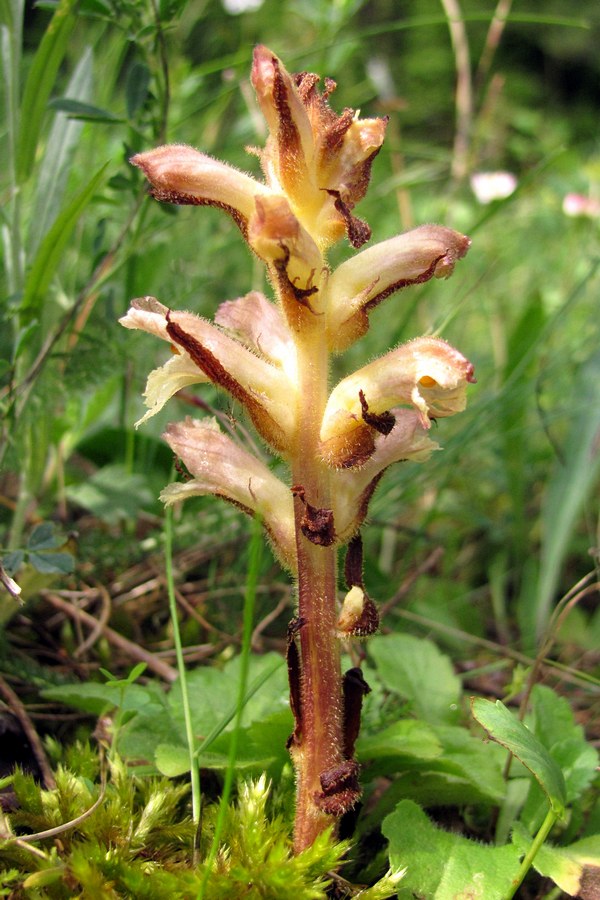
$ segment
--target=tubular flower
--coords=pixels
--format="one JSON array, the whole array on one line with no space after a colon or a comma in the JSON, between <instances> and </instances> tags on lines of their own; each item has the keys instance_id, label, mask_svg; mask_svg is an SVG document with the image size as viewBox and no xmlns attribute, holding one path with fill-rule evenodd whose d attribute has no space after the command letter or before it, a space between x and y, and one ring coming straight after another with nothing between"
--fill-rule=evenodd
<instances>
[{"instance_id":1,"label":"tubular flower","mask_svg":"<svg viewBox=\"0 0 600 900\"><path fill-rule=\"evenodd\" d=\"M377 244L363 251L339 266L328 280L329 313L328 328L330 350L337 352L342 350L369 330L368 313L388 296L397 290L415 284L423 283L432 278L447 278L453 273L455 262L466 254L470 245L468 238L443 226L426 225Z\"/></svg>"},{"instance_id":2,"label":"tubular flower","mask_svg":"<svg viewBox=\"0 0 600 900\"><path fill-rule=\"evenodd\" d=\"M189 497L211 494L222 497L250 515L259 514L280 560L287 569L295 570L295 552L292 499L288 488L255 456L240 447L220 430L214 419L194 420L188 417L183 423L169 425L164 437L176 456L180 458L193 477L187 482L168 485L161 494L161 498L167 506Z\"/></svg>"},{"instance_id":3,"label":"tubular flower","mask_svg":"<svg viewBox=\"0 0 600 900\"><path fill-rule=\"evenodd\" d=\"M265 147L258 152L264 177L262 181L185 145L171 145L137 154L131 161L147 176L154 199L175 204L218 206L232 217L251 250L263 263L274 294L273 302L257 291L220 304L212 323L191 313L171 310L150 296L135 300L121 322L126 328L143 330L169 343L175 354L148 376L145 395L149 419L180 389L210 381L240 403L266 445L290 467L287 483L275 476L253 450L241 447L208 419L169 425L163 437L188 470L190 479L167 486L160 496L167 505L202 494L213 494L260 518L281 564L297 577L298 613L288 628L287 659L294 729L288 743L298 780L295 846L298 853L357 802L360 792L354 748L359 729L362 699L369 689L357 667L342 675L337 641L366 637L378 627L379 612L363 585L361 528L372 496L387 468L400 460L425 461L438 446L430 437L431 421L463 410L474 367L463 355L439 338L421 337L390 351L329 387L331 354L341 353L368 331L370 310L400 289L449 276L469 247L470 239L441 225L425 225L365 249L332 271L327 259L328 247L345 236L358 249L370 238L370 228L353 211L368 189L372 164L383 143L387 118L362 118L350 108L337 115L328 104L336 83L307 72L291 75L272 51L261 45L254 51L252 82L269 131ZM338 609L337 553L346 544L346 595Z\"/></svg>"},{"instance_id":4,"label":"tubular flower","mask_svg":"<svg viewBox=\"0 0 600 900\"><path fill-rule=\"evenodd\" d=\"M474 381L472 364L442 339L423 337L404 344L344 379L332 391L325 410L320 435L322 455L329 465L345 468L363 464L375 453L375 435L393 433L396 421L390 407L400 403L412 405L416 409L423 429L429 428L431 418L448 416L465 409L467 383Z\"/></svg>"},{"instance_id":5,"label":"tubular flower","mask_svg":"<svg viewBox=\"0 0 600 900\"><path fill-rule=\"evenodd\" d=\"M244 404L258 432L276 448L284 451L294 432L293 410L289 407L289 399L294 393L294 386L283 372L265 360L259 358L236 340L228 336L205 320L191 313L173 312L153 298L143 298L133 301L129 311L119 322L127 328L142 329L174 343L185 356L185 361L176 368L171 361L150 375L145 397L152 403L151 415L157 412L170 396L186 384L211 380ZM193 380L194 368L198 376Z\"/></svg>"}]
</instances>

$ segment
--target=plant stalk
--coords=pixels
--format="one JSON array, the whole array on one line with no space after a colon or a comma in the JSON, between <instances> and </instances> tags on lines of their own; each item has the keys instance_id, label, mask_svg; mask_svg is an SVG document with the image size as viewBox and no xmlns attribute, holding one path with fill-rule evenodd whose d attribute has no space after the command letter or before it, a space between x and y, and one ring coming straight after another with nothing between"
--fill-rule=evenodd
<instances>
[{"instance_id":1,"label":"plant stalk","mask_svg":"<svg viewBox=\"0 0 600 900\"><path fill-rule=\"evenodd\" d=\"M322 792L321 775L343 763L342 710L342 687L339 643L335 633L336 621L337 554L335 546L320 546L310 541L302 532L301 525L306 513L306 506L297 495L295 499L296 540L298 557L298 600L300 656L300 737L291 750L297 772L297 802L295 826L295 852L299 853L311 846L318 835L336 821L317 806L316 797ZM321 323L317 321L314 328L298 337L299 394L298 441L292 472L293 484L304 489L305 503L319 509L331 508L329 470L318 454L319 430L327 398L329 355Z\"/></svg>"}]
</instances>

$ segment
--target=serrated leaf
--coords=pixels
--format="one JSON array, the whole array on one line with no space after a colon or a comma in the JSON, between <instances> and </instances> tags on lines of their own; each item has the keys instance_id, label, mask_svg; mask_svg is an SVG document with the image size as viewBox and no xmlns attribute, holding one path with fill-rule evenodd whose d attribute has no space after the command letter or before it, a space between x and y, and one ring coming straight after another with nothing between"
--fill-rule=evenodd
<instances>
[{"instance_id":1,"label":"serrated leaf","mask_svg":"<svg viewBox=\"0 0 600 900\"><path fill-rule=\"evenodd\" d=\"M73 572L75 561L72 554L64 552L36 552L30 551L28 557L30 563L40 574L68 574Z\"/></svg>"},{"instance_id":2,"label":"serrated leaf","mask_svg":"<svg viewBox=\"0 0 600 900\"><path fill-rule=\"evenodd\" d=\"M461 684L454 672L451 661L429 640L401 634L372 637L368 645L368 652L373 657L380 678L387 689L407 699L418 716L431 724L456 721L459 713L459 702L461 694Z\"/></svg>"},{"instance_id":3,"label":"serrated leaf","mask_svg":"<svg viewBox=\"0 0 600 900\"><path fill-rule=\"evenodd\" d=\"M467 897L471 900L503 900L507 895L512 881L519 869L519 851L512 845L502 847L482 845L455 833L446 832L436 827L417 805L406 799L397 805L397 809L383 820L382 830L389 843L389 860L393 867L407 866L407 872L399 887L398 896L403 900L417 896L433 900L454 900Z\"/></svg>"},{"instance_id":4,"label":"serrated leaf","mask_svg":"<svg viewBox=\"0 0 600 900\"><path fill-rule=\"evenodd\" d=\"M26 279L24 294L20 309L25 321L36 315L41 304L45 301L48 288L58 266L63 257L63 252L69 241L73 230L81 214L90 201L101 182L108 164L107 162L91 179L81 191L73 197L58 215L41 244Z\"/></svg>"},{"instance_id":5,"label":"serrated leaf","mask_svg":"<svg viewBox=\"0 0 600 900\"><path fill-rule=\"evenodd\" d=\"M511 752L533 775L546 795L553 811L559 817L563 816L566 803L566 787L562 771L538 738L499 701L494 702L479 698L472 698L471 703L473 716L492 738Z\"/></svg>"}]
</instances>

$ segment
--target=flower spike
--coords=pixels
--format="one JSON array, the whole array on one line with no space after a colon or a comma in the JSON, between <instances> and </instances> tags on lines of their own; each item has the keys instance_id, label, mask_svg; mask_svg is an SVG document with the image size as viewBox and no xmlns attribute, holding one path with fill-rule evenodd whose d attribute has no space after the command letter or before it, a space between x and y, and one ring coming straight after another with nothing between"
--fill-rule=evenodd
<instances>
[{"instance_id":1,"label":"flower spike","mask_svg":"<svg viewBox=\"0 0 600 900\"><path fill-rule=\"evenodd\" d=\"M297 774L296 852L304 851L354 805L360 797L359 766L354 756L363 699L370 690L358 667L342 675L338 642L365 638L377 629L379 613L364 584L360 532L372 497L387 468L398 460L425 461L438 446L431 438L431 420L463 410L468 385L474 381L472 363L439 337L421 337L388 352L329 387L332 354L342 352L368 330L370 310L399 289L450 275L471 244L468 238L441 225L425 225L361 251L332 271L326 255L330 247L345 236L356 250L371 237L371 229L353 211L368 189L373 162L383 143L388 118L362 118L350 107L336 114L328 102L337 85L310 72L289 73L276 55L262 44L254 50L251 80L270 135L259 153L263 182L186 145L165 146L135 155L131 161L147 176L153 198L174 204L211 205L227 211L266 272L274 302L255 290L218 306L213 323L191 313L171 310L150 296L135 300L121 322L126 328L141 329L169 343L176 354L147 377L145 422L182 388L208 381L221 388L243 407L259 435L290 469L285 482L272 473L257 450L240 446L207 418L168 425L164 438L191 475L189 480L166 486L160 497L168 505L196 495L213 494L260 518L281 564L293 574L297 589L297 610L288 628L287 659L294 730L287 743ZM338 600L337 554L346 543L346 592L340 610Z\"/></svg>"}]
</instances>

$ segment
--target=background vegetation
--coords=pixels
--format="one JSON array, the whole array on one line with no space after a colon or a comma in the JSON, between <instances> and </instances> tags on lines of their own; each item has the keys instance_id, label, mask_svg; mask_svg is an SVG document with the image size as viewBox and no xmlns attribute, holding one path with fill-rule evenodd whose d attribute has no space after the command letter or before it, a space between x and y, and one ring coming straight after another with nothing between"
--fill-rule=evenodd
<instances>
[{"instance_id":1,"label":"background vegetation","mask_svg":"<svg viewBox=\"0 0 600 900\"><path fill-rule=\"evenodd\" d=\"M49 30L56 4L2 0L3 106L1 191L4 272L0 337L1 414L0 535L4 568L23 588L22 608L5 590L0 595L0 654L5 760L44 768L45 755L64 761L75 735L89 736L91 716L117 705L118 753L172 775L184 771L172 746L161 766L155 753L174 727L158 679L169 682L177 675L163 564L165 534L158 493L171 476L172 461L160 438L163 426L201 406L240 428L235 408L211 390L182 398L134 433L146 374L164 358L164 348L115 324L132 297L152 294L168 305L211 316L220 302L266 286L231 222L216 211L166 207L146 199L141 176L126 163L131 154L167 141L184 142L255 173L259 162L245 151L265 137L247 77L254 43L269 44L291 70L317 71L338 81L331 105L359 107L363 115L391 114L387 141L375 164L371 190L358 210L379 240L426 221L441 222L471 235L474 246L451 280L396 295L374 313L371 329L343 362L355 368L389 345L426 332L441 333L475 363L477 381L466 413L438 426L442 451L428 464L392 468L373 502L366 540L365 587L385 607L384 630L409 641L397 649L411 660L410 638L435 642L418 645L415 666L426 651L450 656L460 681L445 673L465 734L469 719L462 693L521 700L523 686L542 681L564 697L591 744L598 743L600 611L597 607L600 329L597 313L600 181L597 91L599 9L564 0L498 4L508 17L491 27L497 4L483 0L463 0L464 30L448 27L455 6L448 1L265 0L236 14L231 0L63 1ZM205 498L189 504L175 519L172 535L184 656L198 679L201 691L219 699L215 711L197 710L204 738L216 726L215 744L200 764L217 771L226 764L229 745L223 717L235 699L235 661L242 628L249 525L235 510ZM255 694L245 727L258 723L245 768L252 773L266 767L285 788L285 751L273 758L259 732L282 745L289 730L283 673L271 652L280 651L293 606L292 590L266 550L260 562L254 620L255 678L273 666L267 695ZM414 687L391 685L374 650L375 689L366 709L366 740L405 713L431 726L438 661ZM564 842L600 831L591 774L580 791ZM514 173L518 186L511 196L482 205L472 190L471 175L500 169ZM433 778L395 793L434 808L442 780L448 791L444 815L465 805L448 786L449 771ZM471 786L466 802L479 810L465 831L487 841L494 829L480 809L494 802ZM145 683L109 690L99 666L123 678L139 660L148 664ZM588 201L584 215L567 216L563 201L571 193ZM30 759L28 726L47 738ZM538 878L523 896L552 896ZM373 768L367 793L392 770ZM82 750L73 771L94 774ZM211 775L205 792L216 797L219 781ZM364 759L388 756L371 746Z\"/></svg>"}]
</instances>

